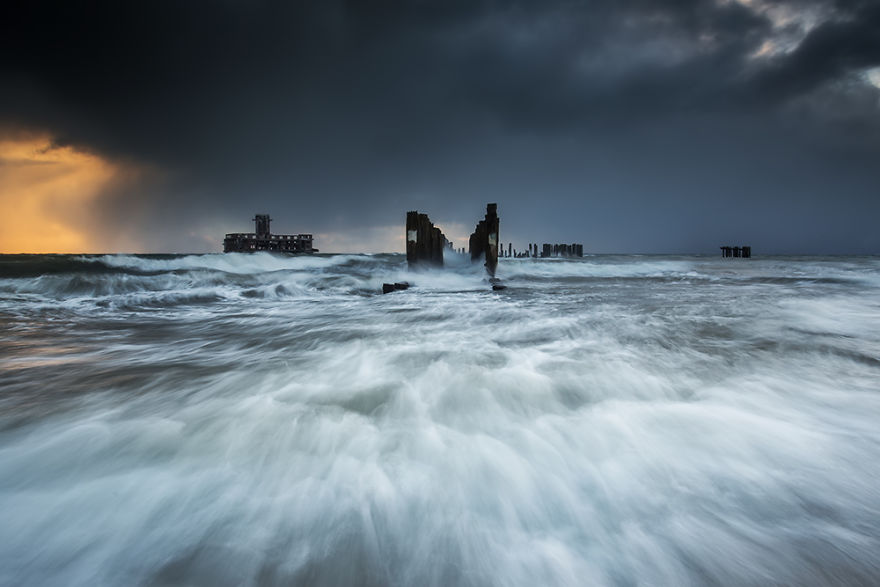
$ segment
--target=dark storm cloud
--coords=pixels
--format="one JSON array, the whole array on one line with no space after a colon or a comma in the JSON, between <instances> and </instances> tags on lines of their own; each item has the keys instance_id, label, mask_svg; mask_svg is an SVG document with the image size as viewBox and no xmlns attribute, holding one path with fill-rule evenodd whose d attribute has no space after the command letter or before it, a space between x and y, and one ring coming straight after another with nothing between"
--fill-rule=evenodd
<instances>
[{"instance_id":1,"label":"dark storm cloud","mask_svg":"<svg viewBox=\"0 0 880 587\"><path fill-rule=\"evenodd\" d=\"M778 99L801 95L827 83L840 80L849 73L880 64L880 5L875 2L857 3L855 8L838 15L835 19L822 23L810 32L793 52L762 69L755 77L762 95L769 94Z\"/></svg>"},{"instance_id":2,"label":"dark storm cloud","mask_svg":"<svg viewBox=\"0 0 880 587\"><path fill-rule=\"evenodd\" d=\"M507 235L532 240L580 240L604 250L711 250L719 239L751 238L768 249L795 250L810 233L813 250L876 250L880 245L862 219L879 211L874 196L878 175L867 162L880 154L877 89L861 77L866 68L879 65L880 11L874 2L739 3L704 0L559 2L279 2L17 3L0 19L0 126L49 132L58 142L153 167L161 179L106 194L104 213L117 219L136 218L151 247L184 249L194 247L171 232L194 215L222 223L229 230L244 228L256 207L297 221L290 229L320 231L346 226L396 224L406 209L420 207L443 221L471 223L486 200L500 201ZM761 217L717 203L733 197L762 209Z\"/></svg>"}]
</instances>

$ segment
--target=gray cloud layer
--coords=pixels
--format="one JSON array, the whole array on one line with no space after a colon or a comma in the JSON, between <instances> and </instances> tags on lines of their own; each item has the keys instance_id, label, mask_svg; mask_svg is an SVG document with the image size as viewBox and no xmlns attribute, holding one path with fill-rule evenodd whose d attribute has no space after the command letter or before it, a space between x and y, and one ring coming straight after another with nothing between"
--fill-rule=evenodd
<instances>
[{"instance_id":1,"label":"gray cloud layer","mask_svg":"<svg viewBox=\"0 0 880 587\"><path fill-rule=\"evenodd\" d=\"M487 201L498 201L505 241L583 241L591 251L713 252L719 243L749 243L759 252L880 252L877 233L880 138L880 93L864 74L880 64L880 4L866 1L745 3L698 0L462 2L229 2L72 3L19 3L0 23L0 124L3 128L47 131L59 142L161 170L161 179L107 194L102 213L125 220L155 249L190 250L205 247L173 232L197 214L205 228L245 229L254 210L270 210L281 229L318 232L362 226L401 224L406 209L420 208L441 222L473 223Z\"/></svg>"}]
</instances>

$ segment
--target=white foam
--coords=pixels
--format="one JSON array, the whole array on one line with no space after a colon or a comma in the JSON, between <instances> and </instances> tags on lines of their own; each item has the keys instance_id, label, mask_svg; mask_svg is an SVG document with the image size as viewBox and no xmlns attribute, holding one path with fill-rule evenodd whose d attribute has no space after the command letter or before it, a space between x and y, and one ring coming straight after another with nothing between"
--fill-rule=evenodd
<instances>
[{"instance_id":1,"label":"white foam","mask_svg":"<svg viewBox=\"0 0 880 587\"><path fill-rule=\"evenodd\" d=\"M505 292L490 292L480 266L407 273L400 258L350 257L310 269L273 267L299 260L253 259L267 267L254 273L196 268L216 259L171 260L150 290L107 292L108 307L88 308L86 300L53 309L26 296L2 316L17 330L0 333L10 359L0 358L0 584L377 584L432 585L541 584L872 584L880 575L880 396L879 297L869 284L875 270L820 266L800 268L820 280L837 271L852 276L839 283L789 280L797 271L702 260L612 260L606 274L649 277L625 288L562 283L569 277L593 276L602 262L521 263ZM218 301L186 305L160 301L185 294L224 293ZM379 296L382 281L413 282L410 290ZM697 279L657 284L652 276L687 276Z\"/></svg>"},{"instance_id":2,"label":"white foam","mask_svg":"<svg viewBox=\"0 0 880 587\"><path fill-rule=\"evenodd\" d=\"M222 271L228 273L247 274L286 270L305 271L326 268L342 264L359 257L369 258L369 255L334 255L330 256L304 255L277 255L265 252L254 253L231 253L176 256L167 258L154 258L131 255L108 255L79 258L85 262L98 262L111 267L121 267L147 271L197 270L202 269Z\"/></svg>"}]
</instances>

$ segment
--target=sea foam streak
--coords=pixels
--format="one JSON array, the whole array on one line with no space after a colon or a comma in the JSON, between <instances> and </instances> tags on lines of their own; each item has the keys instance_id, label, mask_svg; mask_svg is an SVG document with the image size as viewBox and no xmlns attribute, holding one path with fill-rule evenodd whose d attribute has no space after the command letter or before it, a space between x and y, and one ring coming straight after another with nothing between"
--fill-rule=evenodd
<instances>
[{"instance_id":1,"label":"sea foam streak","mask_svg":"<svg viewBox=\"0 0 880 587\"><path fill-rule=\"evenodd\" d=\"M589 257L582 260L502 260L498 270L509 289L491 293L478 265L409 273L402 255L286 257L229 254L192 256L0 257L0 584L384 585L877 584L880 578L880 262L875 258L791 258L728 260L691 257ZM412 282L412 289L380 296L382 282Z\"/></svg>"}]
</instances>

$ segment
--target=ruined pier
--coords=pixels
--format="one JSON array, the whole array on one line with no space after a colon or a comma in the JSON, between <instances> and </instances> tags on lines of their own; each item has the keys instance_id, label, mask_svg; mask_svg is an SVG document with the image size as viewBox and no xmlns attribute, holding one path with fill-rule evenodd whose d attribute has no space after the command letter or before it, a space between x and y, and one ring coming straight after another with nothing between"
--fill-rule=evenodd
<instances>
[{"instance_id":1,"label":"ruined pier","mask_svg":"<svg viewBox=\"0 0 880 587\"><path fill-rule=\"evenodd\" d=\"M720 247L723 258L751 258L751 246L722 246Z\"/></svg>"},{"instance_id":2,"label":"ruined pier","mask_svg":"<svg viewBox=\"0 0 880 587\"><path fill-rule=\"evenodd\" d=\"M406 245L407 261L410 268L422 265L443 267L443 262L444 249L452 245L439 229L432 224L426 214L421 214L417 211L408 211L406 221Z\"/></svg>"},{"instance_id":3,"label":"ruined pier","mask_svg":"<svg viewBox=\"0 0 880 587\"><path fill-rule=\"evenodd\" d=\"M583 257L583 244L579 243L563 244L555 244L543 243L542 246L541 257L545 258L554 257Z\"/></svg>"},{"instance_id":4,"label":"ruined pier","mask_svg":"<svg viewBox=\"0 0 880 587\"><path fill-rule=\"evenodd\" d=\"M527 243L527 250L520 250L514 249L512 243L508 243L506 252L503 245L499 245L499 256L511 258L538 258L567 257L583 257L583 244L579 243L563 244L557 244L543 243L539 251L538 243Z\"/></svg>"},{"instance_id":5,"label":"ruined pier","mask_svg":"<svg viewBox=\"0 0 880 587\"><path fill-rule=\"evenodd\" d=\"M427 215L416 211L408 211L406 218L406 250L408 266L414 268L421 266L443 267L444 263L444 252L448 249L454 251L452 244L440 230L434 226ZM484 219L479 221L469 239L469 254L473 262L483 259L490 277L494 277L498 262L499 250L498 238L499 230L499 219L497 215L497 204L489 203Z\"/></svg>"},{"instance_id":6,"label":"ruined pier","mask_svg":"<svg viewBox=\"0 0 880 587\"><path fill-rule=\"evenodd\" d=\"M469 249L471 260L475 262L482 258L485 258L485 266L490 278L494 278L498 262L499 219L497 215L497 203L488 203L486 215L483 220L479 221L469 239Z\"/></svg>"}]
</instances>

